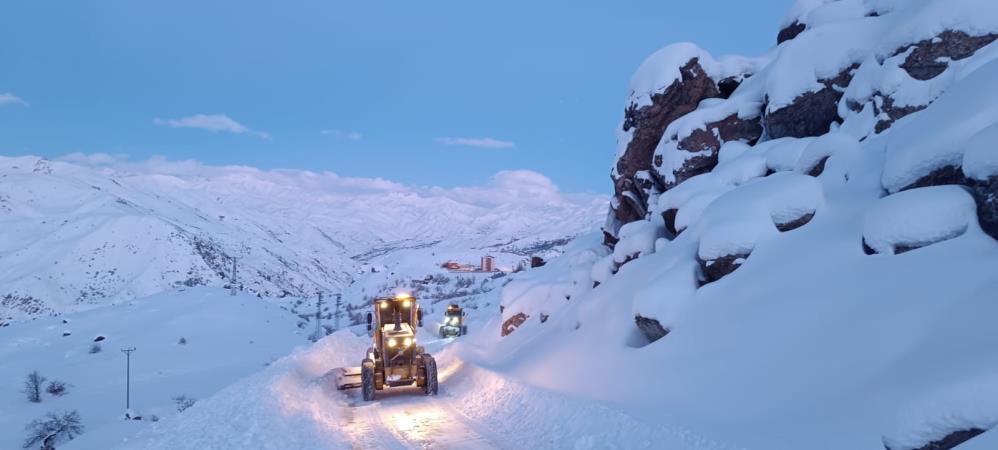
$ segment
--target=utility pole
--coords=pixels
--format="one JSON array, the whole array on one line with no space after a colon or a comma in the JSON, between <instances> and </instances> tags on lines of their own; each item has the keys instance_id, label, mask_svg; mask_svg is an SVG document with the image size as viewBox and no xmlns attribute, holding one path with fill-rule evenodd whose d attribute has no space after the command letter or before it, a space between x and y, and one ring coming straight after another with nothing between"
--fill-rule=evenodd
<instances>
[{"instance_id":1,"label":"utility pole","mask_svg":"<svg viewBox=\"0 0 998 450\"><path fill-rule=\"evenodd\" d=\"M137 349L134 347L120 349L126 354L126 418L130 418L129 414L130 408L130 354Z\"/></svg>"},{"instance_id":2,"label":"utility pole","mask_svg":"<svg viewBox=\"0 0 998 450\"><path fill-rule=\"evenodd\" d=\"M316 330L314 336L314 341L321 339L319 338L325 334L321 332L321 322L323 295L321 291L318 294L317 306L316 317Z\"/></svg>"}]
</instances>

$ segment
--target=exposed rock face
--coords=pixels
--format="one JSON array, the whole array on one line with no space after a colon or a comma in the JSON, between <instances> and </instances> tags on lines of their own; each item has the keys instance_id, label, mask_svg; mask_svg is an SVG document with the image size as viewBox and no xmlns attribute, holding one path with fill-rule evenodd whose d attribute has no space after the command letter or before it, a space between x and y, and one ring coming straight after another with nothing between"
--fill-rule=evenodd
<instances>
[{"instance_id":1,"label":"exposed rock face","mask_svg":"<svg viewBox=\"0 0 998 450\"><path fill-rule=\"evenodd\" d=\"M721 98L727 99L737 88L740 85L744 78L749 75L744 75L742 76L733 76L722 79L717 84L719 92Z\"/></svg>"},{"instance_id":2,"label":"exposed rock face","mask_svg":"<svg viewBox=\"0 0 998 450\"><path fill-rule=\"evenodd\" d=\"M704 155L699 155L686 160L681 168L673 172L676 181L665 187L670 188L694 176L709 172L717 165L720 147L726 142L739 140L752 145L757 142L763 131L759 118L741 119L735 113L716 122L707 123L704 128L697 129L679 141L677 147L681 151L695 153L708 152Z\"/></svg>"},{"instance_id":3,"label":"exposed rock face","mask_svg":"<svg viewBox=\"0 0 998 450\"><path fill-rule=\"evenodd\" d=\"M805 93L799 96L789 105L766 114L764 119L768 136L773 139L784 137L803 137L818 136L828 132L831 123L841 123L842 119L838 114L837 105L843 94L843 90L850 82L854 72L858 65L852 65L832 78L818 80L824 87L818 91Z\"/></svg>"},{"instance_id":4,"label":"exposed rock face","mask_svg":"<svg viewBox=\"0 0 998 450\"><path fill-rule=\"evenodd\" d=\"M813 177L818 177L823 173L825 166L829 157L825 156L819 160L817 164L816 164L807 171L807 174Z\"/></svg>"},{"instance_id":5,"label":"exposed rock face","mask_svg":"<svg viewBox=\"0 0 998 450\"><path fill-rule=\"evenodd\" d=\"M901 191L923 187L946 185L954 184L957 185L964 185L969 183L967 179L959 167L949 165L937 169L923 176L913 183L901 189Z\"/></svg>"},{"instance_id":6,"label":"exposed rock face","mask_svg":"<svg viewBox=\"0 0 998 450\"><path fill-rule=\"evenodd\" d=\"M987 431L979 428L970 428L953 432L949 434L941 439L927 443L920 447L910 450L950 450L967 441ZM895 449L885 445L885 449L890 450L908 450L906 449Z\"/></svg>"},{"instance_id":7,"label":"exposed rock face","mask_svg":"<svg viewBox=\"0 0 998 450\"><path fill-rule=\"evenodd\" d=\"M969 180L969 187L974 195L977 206L978 220L983 231L998 240L998 176L992 176L987 181Z\"/></svg>"},{"instance_id":8,"label":"exposed rock face","mask_svg":"<svg viewBox=\"0 0 998 450\"><path fill-rule=\"evenodd\" d=\"M779 44L792 39L797 36L806 29L806 25L795 20L793 23L784 28L779 31L777 38L777 43Z\"/></svg>"},{"instance_id":9,"label":"exposed rock face","mask_svg":"<svg viewBox=\"0 0 998 450\"><path fill-rule=\"evenodd\" d=\"M651 342L657 341L668 334L669 330L664 328L657 320L643 317L637 314L635 321L638 328L647 339Z\"/></svg>"},{"instance_id":10,"label":"exposed rock face","mask_svg":"<svg viewBox=\"0 0 998 450\"><path fill-rule=\"evenodd\" d=\"M889 118L879 120L875 126L875 133L880 133L888 129L896 121L908 115L925 109L928 105L917 105L895 106L893 97L888 96L883 98L882 105L878 108L876 102L873 103L875 114L879 116L882 112L886 114Z\"/></svg>"},{"instance_id":11,"label":"exposed rock face","mask_svg":"<svg viewBox=\"0 0 998 450\"><path fill-rule=\"evenodd\" d=\"M801 216L796 219L783 223L774 223L779 231L784 232L796 229L801 227L811 221L814 216L813 210L812 212L805 214Z\"/></svg>"},{"instance_id":12,"label":"exposed rock face","mask_svg":"<svg viewBox=\"0 0 998 450\"><path fill-rule=\"evenodd\" d=\"M647 181L635 178L638 172L651 170L654 151L662 137L667 126L676 119L694 110L702 99L718 97L720 95L714 80L709 77L700 65L698 59L694 58L680 68L681 77L663 91L651 96L652 104L640 108L633 104L626 109L623 127L624 131L633 131L633 135L624 153L617 162L615 176L613 180L618 205L613 212L620 225L644 218L647 206L644 202L644 188Z\"/></svg>"},{"instance_id":13,"label":"exposed rock face","mask_svg":"<svg viewBox=\"0 0 998 450\"><path fill-rule=\"evenodd\" d=\"M707 284L716 281L733 272L748 258L749 254L728 255L715 259L706 261L698 259L704 278L703 284Z\"/></svg>"},{"instance_id":14,"label":"exposed rock face","mask_svg":"<svg viewBox=\"0 0 998 450\"><path fill-rule=\"evenodd\" d=\"M667 236L670 240L679 234L679 233L676 227L675 223L678 212L678 209L672 208L667 210L662 213L666 230L667 232Z\"/></svg>"},{"instance_id":15,"label":"exposed rock face","mask_svg":"<svg viewBox=\"0 0 998 450\"><path fill-rule=\"evenodd\" d=\"M501 331L501 336L505 337L514 331L526 321L530 317L525 314L521 312L516 314L505 320L502 326Z\"/></svg>"},{"instance_id":16,"label":"exposed rock face","mask_svg":"<svg viewBox=\"0 0 998 450\"><path fill-rule=\"evenodd\" d=\"M972 55L978 50L998 38L998 34L993 33L977 36L970 36L961 31L947 30L932 39L920 41L914 44L899 49L895 54L899 54L914 48L901 66L909 75L918 80L929 80L941 74L948 66L947 60L958 60L966 58Z\"/></svg>"}]
</instances>

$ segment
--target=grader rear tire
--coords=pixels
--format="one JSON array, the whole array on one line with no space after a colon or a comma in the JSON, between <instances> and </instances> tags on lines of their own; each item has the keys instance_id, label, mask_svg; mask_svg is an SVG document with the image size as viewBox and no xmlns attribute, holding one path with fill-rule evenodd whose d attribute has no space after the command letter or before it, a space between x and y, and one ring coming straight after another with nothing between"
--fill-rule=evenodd
<instances>
[{"instance_id":1,"label":"grader rear tire","mask_svg":"<svg viewBox=\"0 0 998 450\"><path fill-rule=\"evenodd\" d=\"M374 363L374 362L369 359L365 359L362 364L361 372L362 384L362 395L364 401L373 401L375 397Z\"/></svg>"}]
</instances>

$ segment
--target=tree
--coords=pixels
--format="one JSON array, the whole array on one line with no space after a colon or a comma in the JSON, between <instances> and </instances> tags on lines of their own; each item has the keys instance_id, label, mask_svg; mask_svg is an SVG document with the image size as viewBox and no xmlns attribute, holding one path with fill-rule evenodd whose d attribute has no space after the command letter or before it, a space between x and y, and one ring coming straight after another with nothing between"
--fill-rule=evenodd
<instances>
[{"instance_id":1,"label":"tree","mask_svg":"<svg viewBox=\"0 0 998 450\"><path fill-rule=\"evenodd\" d=\"M175 401L178 412L182 412L191 407L195 404L197 400L193 398L188 397L183 394L173 397L174 402Z\"/></svg>"},{"instance_id":2,"label":"tree","mask_svg":"<svg viewBox=\"0 0 998 450\"><path fill-rule=\"evenodd\" d=\"M58 380L52 380L46 388L46 392L54 396L64 396L67 392L67 387L66 383Z\"/></svg>"},{"instance_id":3,"label":"tree","mask_svg":"<svg viewBox=\"0 0 998 450\"><path fill-rule=\"evenodd\" d=\"M23 448L30 448L40 444L42 450L54 450L57 442L71 440L83 432L83 428L79 414L75 411L64 412L60 415L50 412L40 419L36 419L26 426L28 435L23 444Z\"/></svg>"},{"instance_id":4,"label":"tree","mask_svg":"<svg viewBox=\"0 0 998 450\"><path fill-rule=\"evenodd\" d=\"M43 384L47 379L39 374L37 371L33 371L27 375L24 383L24 387L22 391L30 402L38 403L42 401L41 394Z\"/></svg>"}]
</instances>

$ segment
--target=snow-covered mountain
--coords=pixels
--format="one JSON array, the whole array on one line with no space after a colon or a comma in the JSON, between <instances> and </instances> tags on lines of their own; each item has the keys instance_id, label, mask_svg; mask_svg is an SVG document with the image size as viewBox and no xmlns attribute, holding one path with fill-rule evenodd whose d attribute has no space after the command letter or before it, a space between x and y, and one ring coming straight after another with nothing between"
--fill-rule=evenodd
<instances>
[{"instance_id":1,"label":"snow-covered mountain","mask_svg":"<svg viewBox=\"0 0 998 450\"><path fill-rule=\"evenodd\" d=\"M483 254L520 258L562 246L566 239L595 226L604 200L597 196L563 194L543 175L527 171L500 172L484 187L446 189L409 187L381 179L344 178L334 174L283 170L264 171L247 167L211 167L192 162L173 162L155 159L137 164L99 155L73 155L65 161L51 161L35 157L0 157L0 319L16 319L42 314L68 311L144 296L184 286L229 286L235 257L238 283L248 291L271 297L309 297L319 290L340 292L371 265L391 266L396 251L426 249L424 267L437 268L436 250L458 252L474 263Z\"/></svg>"},{"instance_id":2,"label":"snow-covered mountain","mask_svg":"<svg viewBox=\"0 0 998 450\"><path fill-rule=\"evenodd\" d=\"M998 102L998 6L990 0L798 0L785 19L775 48L758 58L717 57L691 43L671 45L650 56L635 72L626 102L613 172L615 191L603 236L590 236L550 265L518 277L502 290L503 317L492 322L493 335L480 341L491 361L516 377L558 391L623 405L649 419L678 425L737 448L766 449L801 448L914 450L992 447L998 438L998 387L998 302ZM584 378L554 375L585 372Z\"/></svg>"}]
</instances>

